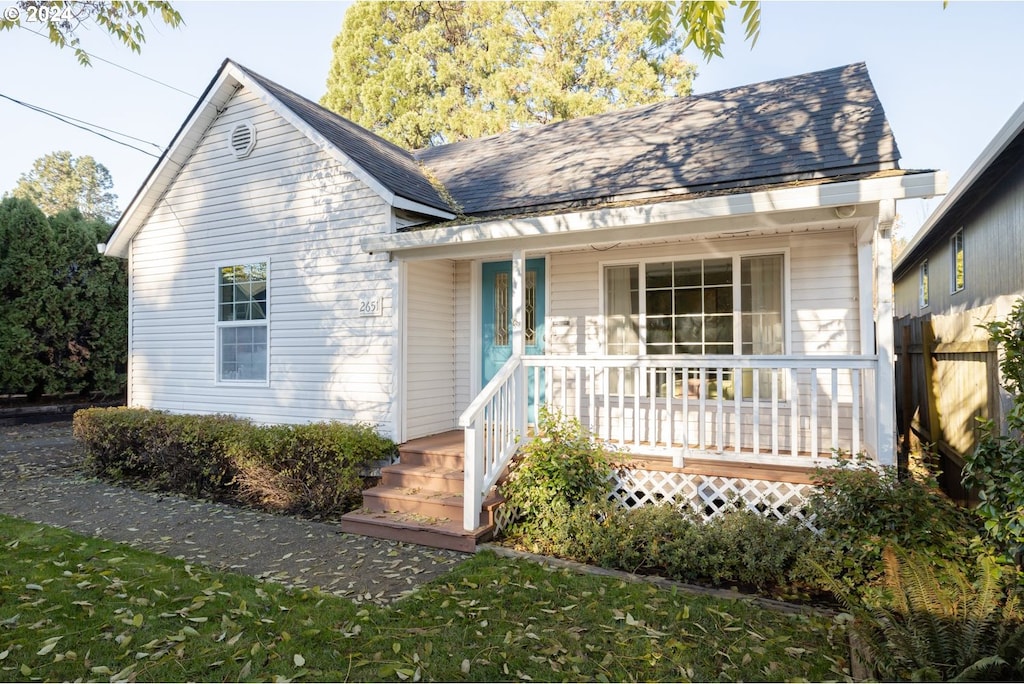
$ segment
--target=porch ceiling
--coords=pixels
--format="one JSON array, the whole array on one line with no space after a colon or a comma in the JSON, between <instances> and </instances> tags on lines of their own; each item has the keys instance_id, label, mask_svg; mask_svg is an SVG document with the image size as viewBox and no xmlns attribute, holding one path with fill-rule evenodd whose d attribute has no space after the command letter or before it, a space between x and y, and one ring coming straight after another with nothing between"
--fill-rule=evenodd
<instances>
[{"instance_id":1,"label":"porch ceiling","mask_svg":"<svg viewBox=\"0 0 1024 684\"><path fill-rule=\"evenodd\" d=\"M829 226L874 224L879 212L879 202L895 199L928 197L945 192L946 177L944 172L923 172L834 183L771 189L753 192L524 218L498 219L364 238L361 245L366 252L389 252L398 259L409 260L448 258L467 258L517 250L553 250L619 242L651 241L703 236L721 237L788 232L810 225Z\"/></svg>"}]
</instances>

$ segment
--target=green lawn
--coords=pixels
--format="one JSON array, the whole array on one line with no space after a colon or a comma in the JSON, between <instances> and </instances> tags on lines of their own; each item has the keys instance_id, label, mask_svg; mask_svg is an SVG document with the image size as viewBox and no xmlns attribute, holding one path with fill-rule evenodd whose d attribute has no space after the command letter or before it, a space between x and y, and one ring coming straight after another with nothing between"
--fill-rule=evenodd
<instances>
[{"instance_id":1,"label":"green lawn","mask_svg":"<svg viewBox=\"0 0 1024 684\"><path fill-rule=\"evenodd\" d=\"M286 680L332 681L355 680L743 680L834 679L845 675L847 655L844 629L827 618L776 613L742 601L725 601L606 578L582 575L482 553L419 592L389 607L363 606L313 590L290 590L244 576L217 572L120 545L0 516L0 680Z\"/></svg>"}]
</instances>

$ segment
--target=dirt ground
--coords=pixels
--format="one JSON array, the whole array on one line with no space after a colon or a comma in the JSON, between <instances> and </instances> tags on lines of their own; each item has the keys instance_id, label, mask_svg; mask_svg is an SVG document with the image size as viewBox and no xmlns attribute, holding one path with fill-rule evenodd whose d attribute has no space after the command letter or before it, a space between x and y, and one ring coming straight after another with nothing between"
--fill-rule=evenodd
<instances>
[{"instance_id":1,"label":"dirt ground","mask_svg":"<svg viewBox=\"0 0 1024 684\"><path fill-rule=\"evenodd\" d=\"M71 437L70 421L0 427L0 514L54 526L217 568L291 585L314 587L361 602L388 603L453 568L466 554L341 533L337 523L319 522L243 509L161 493L145 492L117 486L92 477L82 468L83 452Z\"/></svg>"}]
</instances>

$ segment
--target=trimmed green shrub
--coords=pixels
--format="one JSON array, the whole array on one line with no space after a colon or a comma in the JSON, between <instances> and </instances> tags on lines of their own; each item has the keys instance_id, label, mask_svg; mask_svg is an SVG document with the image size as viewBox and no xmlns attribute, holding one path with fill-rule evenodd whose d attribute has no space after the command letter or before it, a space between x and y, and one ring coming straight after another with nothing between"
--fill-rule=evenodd
<instances>
[{"instance_id":1,"label":"trimmed green shrub","mask_svg":"<svg viewBox=\"0 0 1024 684\"><path fill-rule=\"evenodd\" d=\"M538 436L524 446L519 457L511 464L508 479L501 485L501 493L517 515L516 529L536 536L542 536L562 522L567 511L577 506L599 501L607 497L610 487L611 466L608 453L575 418L569 418L542 407L539 411L537 423Z\"/></svg>"},{"instance_id":2,"label":"trimmed green shrub","mask_svg":"<svg viewBox=\"0 0 1024 684\"><path fill-rule=\"evenodd\" d=\"M99 476L143 482L158 489L253 505L266 510L324 516L338 515L359 506L364 482L363 475L367 468L391 457L396 446L367 426L330 423L260 427L245 420L227 416L180 415L142 409L85 409L74 414L74 436L86 447L86 462Z\"/></svg>"},{"instance_id":3,"label":"trimmed green shrub","mask_svg":"<svg viewBox=\"0 0 1024 684\"><path fill-rule=\"evenodd\" d=\"M974 541L979 533L971 512L959 507L941 492L933 479L910 476L901 479L895 467L866 467L847 458L838 458L835 467L819 470L814 479L819 488L810 499L810 509L815 516L815 525L823 531L816 543L811 545L798 576L816 585L821 585L821 567L826 575L852 591L876 583L883 573L882 556L884 549L890 546L956 562L972 562Z\"/></svg>"}]
</instances>

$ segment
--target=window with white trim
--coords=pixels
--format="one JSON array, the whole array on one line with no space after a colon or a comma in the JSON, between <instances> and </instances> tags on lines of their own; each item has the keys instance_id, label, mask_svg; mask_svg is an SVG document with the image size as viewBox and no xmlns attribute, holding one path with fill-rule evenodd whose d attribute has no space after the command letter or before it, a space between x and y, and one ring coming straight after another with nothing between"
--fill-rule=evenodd
<instances>
[{"instance_id":1,"label":"window with white trim","mask_svg":"<svg viewBox=\"0 0 1024 684\"><path fill-rule=\"evenodd\" d=\"M964 239L963 230L961 227L953 236L950 241L951 253L951 267L950 280L952 285L951 292L955 293L965 289L965 264Z\"/></svg>"},{"instance_id":2,"label":"window with white trim","mask_svg":"<svg viewBox=\"0 0 1024 684\"><path fill-rule=\"evenodd\" d=\"M774 355L785 353L784 276L784 257L781 253L752 256L644 262L635 264L607 265L604 270L606 350L609 355L713 354ZM744 377L744 387L750 384ZM761 391L769 387L766 381Z\"/></svg>"},{"instance_id":3,"label":"window with white trim","mask_svg":"<svg viewBox=\"0 0 1024 684\"><path fill-rule=\"evenodd\" d=\"M929 273L928 275L929 266L927 260L923 260L920 265L919 270L919 308L926 308L929 304Z\"/></svg>"},{"instance_id":4,"label":"window with white trim","mask_svg":"<svg viewBox=\"0 0 1024 684\"><path fill-rule=\"evenodd\" d=\"M266 383L268 376L268 260L249 263L221 266L218 271L217 356L217 380L227 382L245 382Z\"/></svg>"}]
</instances>

